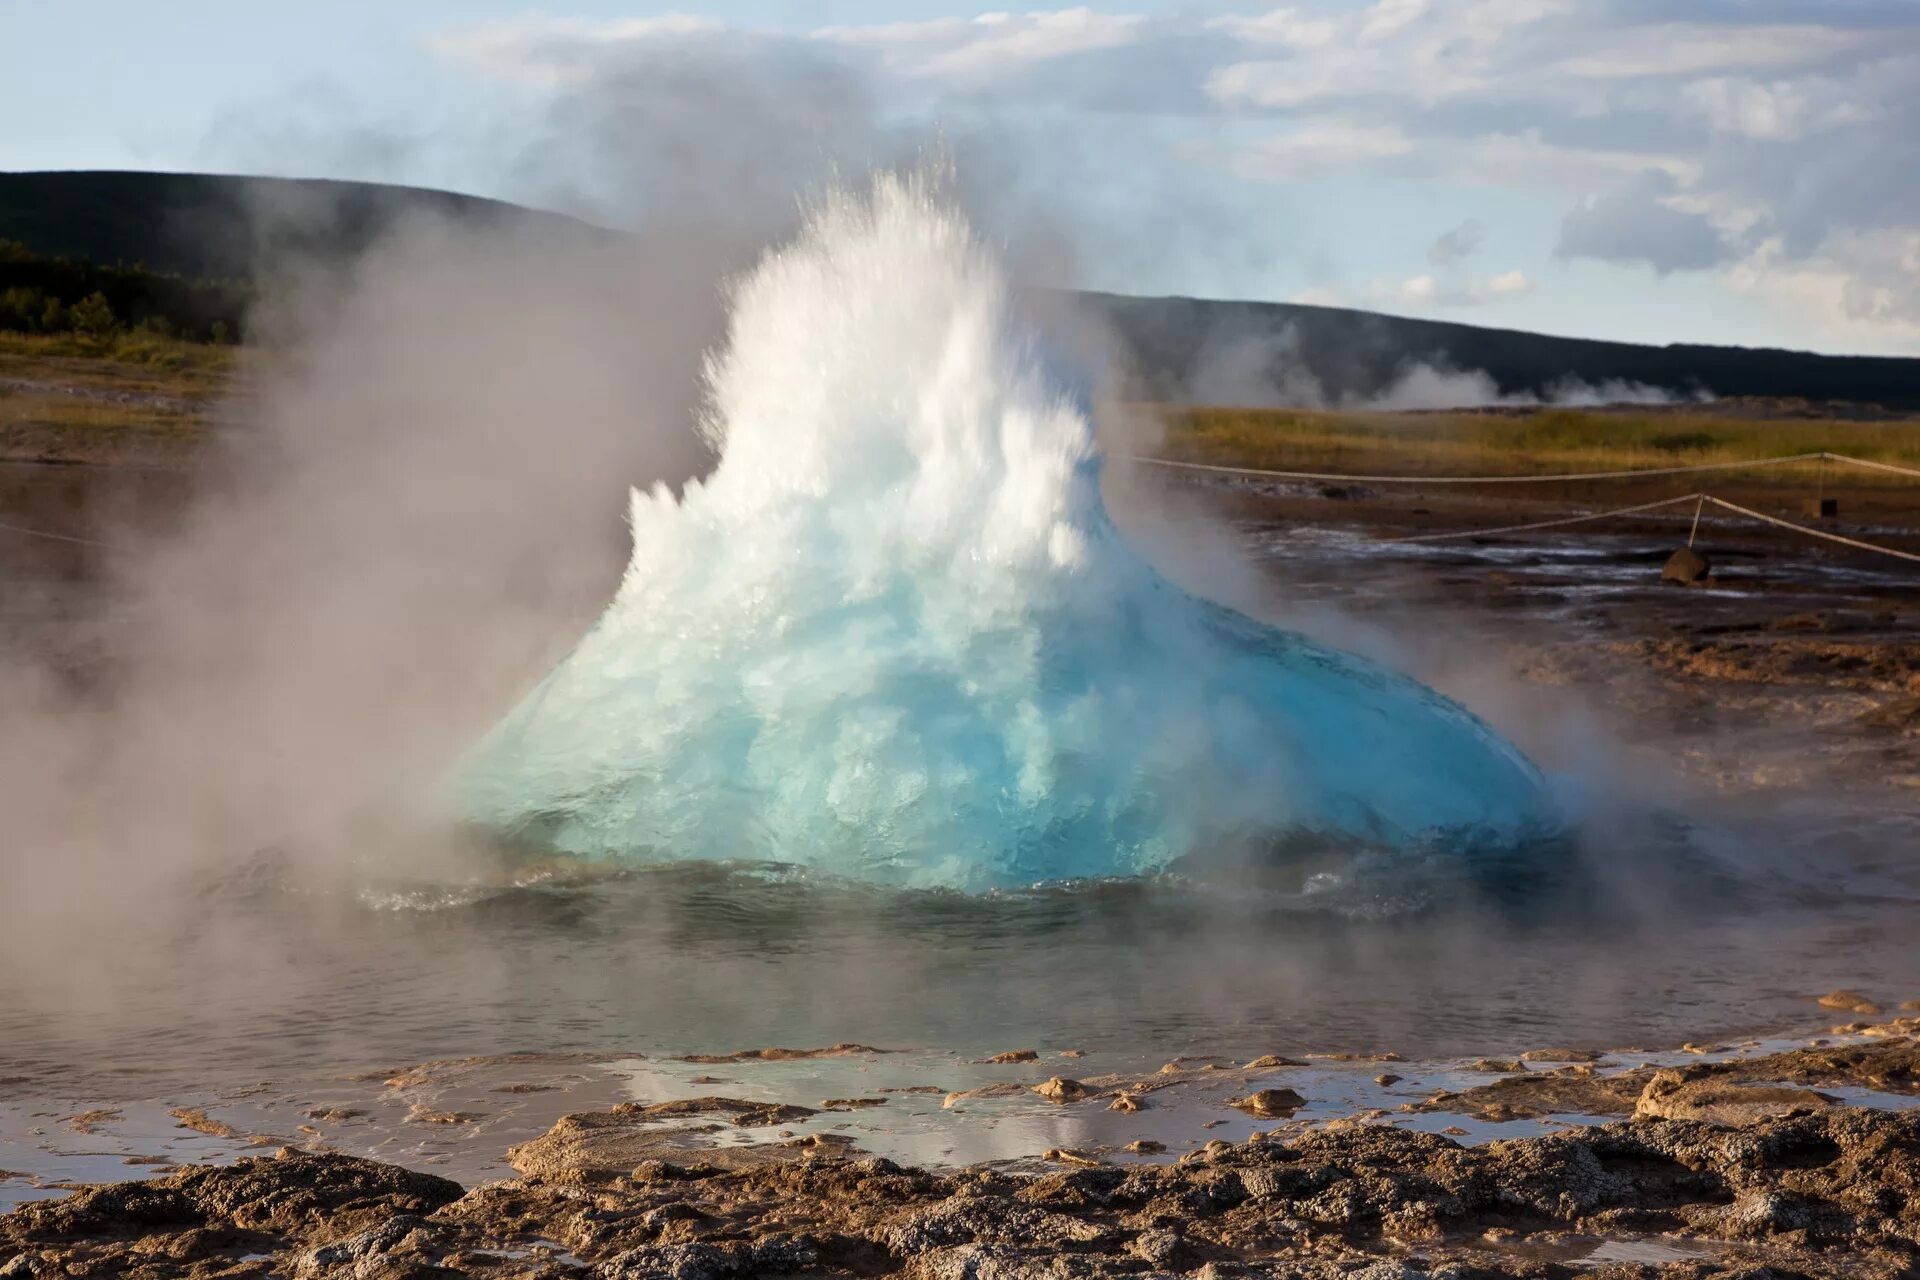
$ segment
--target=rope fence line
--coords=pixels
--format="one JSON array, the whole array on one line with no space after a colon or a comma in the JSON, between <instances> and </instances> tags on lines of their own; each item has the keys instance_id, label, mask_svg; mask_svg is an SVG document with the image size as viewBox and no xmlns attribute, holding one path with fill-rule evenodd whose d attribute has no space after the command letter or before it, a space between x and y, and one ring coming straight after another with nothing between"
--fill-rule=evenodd
<instances>
[{"instance_id":1,"label":"rope fence line","mask_svg":"<svg viewBox=\"0 0 1920 1280\"><path fill-rule=\"evenodd\" d=\"M115 549L113 544L76 536L66 535L9 524L0 523L0 531L15 533L26 536L105 549Z\"/></svg>"},{"instance_id":2,"label":"rope fence line","mask_svg":"<svg viewBox=\"0 0 1920 1280\"><path fill-rule=\"evenodd\" d=\"M1165 468L1268 478L1333 482L1393 484L1503 484L1550 483L1592 480L1665 476L1741 470L1814 461L1830 461L1918 477L1920 469L1855 458L1824 450L1781 457L1663 467L1584 472L1466 476L1345 474L1273 470L1188 462L1143 455L1129 455L1129 461Z\"/></svg>"},{"instance_id":3,"label":"rope fence line","mask_svg":"<svg viewBox=\"0 0 1920 1280\"><path fill-rule=\"evenodd\" d=\"M1806 535L1854 548L1920 563L1920 553L1913 553L1840 535L1759 512L1705 493L1692 493L1656 502L1522 524L1379 540L1389 544L1430 543L1574 525L1661 509L1686 503L1710 504L1734 513ZM1697 534L1699 508L1695 509L1694 530Z\"/></svg>"},{"instance_id":4,"label":"rope fence line","mask_svg":"<svg viewBox=\"0 0 1920 1280\"><path fill-rule=\"evenodd\" d=\"M1683 475L1740 470L1807 462L1832 462L1920 478L1920 469L1858 458L1827 450L1772 458L1679 466L1572 473L1468 476L1372 475L1284 471L1186 462L1133 454L1131 461L1173 469L1268 478L1328 482L1428 485L1545 483ZM1380 539L1387 544L1420 544L1557 528L1659 510L1690 502L1697 503L1688 545L1693 545L1701 512L1708 503L1732 513L1826 541L1911 562L1920 562L1920 555L1844 536L1755 511L1703 492L1695 492L1653 502L1566 517L1463 531Z\"/></svg>"},{"instance_id":5,"label":"rope fence line","mask_svg":"<svg viewBox=\"0 0 1920 1280\"><path fill-rule=\"evenodd\" d=\"M1705 501L1734 513L1832 542L1913 562L1920 562L1920 554L1895 549L1846 537L1768 515L1707 495Z\"/></svg>"},{"instance_id":6,"label":"rope fence line","mask_svg":"<svg viewBox=\"0 0 1920 1280\"><path fill-rule=\"evenodd\" d=\"M1824 451L1822 455L1826 460L1841 462L1860 467L1892 472L1905 475L1920 477L1920 469L1882 462L1856 458Z\"/></svg>"},{"instance_id":7,"label":"rope fence line","mask_svg":"<svg viewBox=\"0 0 1920 1280\"><path fill-rule=\"evenodd\" d=\"M1554 519L1480 529L1383 539L1379 541L1390 543L1425 543L1568 526L1655 510L1690 502L1710 500L1704 493L1690 493L1660 501Z\"/></svg>"}]
</instances>

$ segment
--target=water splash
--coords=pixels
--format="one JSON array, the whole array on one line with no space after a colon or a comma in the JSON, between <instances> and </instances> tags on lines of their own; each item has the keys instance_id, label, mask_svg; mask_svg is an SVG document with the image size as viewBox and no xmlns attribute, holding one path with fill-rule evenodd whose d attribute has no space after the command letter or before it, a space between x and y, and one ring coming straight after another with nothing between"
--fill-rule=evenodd
<instances>
[{"instance_id":1,"label":"water splash","mask_svg":"<svg viewBox=\"0 0 1920 1280\"><path fill-rule=\"evenodd\" d=\"M465 815L531 846L600 860L773 860L889 884L975 889L1155 871L1197 852L1310 837L1377 849L1512 840L1540 825L1549 810L1535 769L1474 716L1409 679L1191 597L1159 577L1124 543L1103 510L1085 394L1058 374L1014 314L1001 265L926 179L883 177L866 193L829 199L794 243L770 254L736 289L727 341L708 363L709 407L700 425L720 461L676 500L664 487L632 497L633 558L612 604L579 645L472 754L457 786Z\"/></svg>"}]
</instances>

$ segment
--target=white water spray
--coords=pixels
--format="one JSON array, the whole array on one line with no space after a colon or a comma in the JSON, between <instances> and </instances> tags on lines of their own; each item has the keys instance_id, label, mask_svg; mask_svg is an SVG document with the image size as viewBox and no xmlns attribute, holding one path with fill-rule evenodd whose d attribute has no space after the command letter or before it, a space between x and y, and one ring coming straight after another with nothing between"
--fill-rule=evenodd
<instances>
[{"instance_id":1,"label":"white water spray","mask_svg":"<svg viewBox=\"0 0 1920 1280\"><path fill-rule=\"evenodd\" d=\"M1055 370L1014 314L1001 266L927 180L881 177L867 196L834 196L793 244L770 254L737 288L727 342L708 364L710 404L701 427L721 458L706 481L632 497L633 558L614 601L578 647L477 749L458 783L464 816L539 848L617 861L770 859L891 884L971 889L1153 871L1189 854L1304 834L1371 846L1519 838L1547 817L1537 772L1472 715L1412 681L1191 597L1157 576L1125 544L1104 513L1085 395Z\"/></svg>"}]
</instances>

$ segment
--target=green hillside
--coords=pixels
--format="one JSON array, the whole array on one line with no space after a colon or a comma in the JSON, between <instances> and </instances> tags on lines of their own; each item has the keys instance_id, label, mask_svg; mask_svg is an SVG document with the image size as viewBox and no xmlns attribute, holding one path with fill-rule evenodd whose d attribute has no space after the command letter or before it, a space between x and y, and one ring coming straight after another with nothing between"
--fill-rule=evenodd
<instances>
[{"instance_id":1,"label":"green hillside","mask_svg":"<svg viewBox=\"0 0 1920 1280\"><path fill-rule=\"evenodd\" d=\"M68 309L98 292L122 320L162 315L180 332L205 335L216 322L239 335L251 289L265 269L288 260L349 262L405 216L425 211L472 225L538 225L592 235L610 234L556 214L444 191L339 181L124 172L0 173L0 241L17 242L26 252L0 253L0 296L14 288L14 313L25 314L57 295ZM1084 301L1105 317L1129 349L1138 394L1162 400L1185 400L1207 360L1224 343L1268 349L1271 364L1307 372L1333 397L1377 394L1412 362L1486 372L1503 392L1547 394L1573 379L1594 387L1623 382L1724 396L1853 401L1920 411L1920 359L1828 356L1799 352L1684 344L1659 346L1574 339L1322 307L1091 294ZM24 327L7 319L8 306L0 300L0 327Z\"/></svg>"},{"instance_id":2,"label":"green hillside","mask_svg":"<svg viewBox=\"0 0 1920 1280\"><path fill-rule=\"evenodd\" d=\"M426 211L469 224L542 224L586 230L585 225L555 214L492 200L428 189L326 180L110 171L0 173L0 239L19 242L38 255L85 259L101 265L142 265L157 272L204 279L249 279L265 261L288 253L330 261L356 256L403 216Z\"/></svg>"}]
</instances>

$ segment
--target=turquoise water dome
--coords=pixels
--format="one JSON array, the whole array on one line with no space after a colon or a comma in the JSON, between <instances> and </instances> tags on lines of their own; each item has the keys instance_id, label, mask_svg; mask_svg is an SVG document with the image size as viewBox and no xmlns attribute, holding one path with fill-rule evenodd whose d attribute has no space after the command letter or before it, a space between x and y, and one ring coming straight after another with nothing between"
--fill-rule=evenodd
<instances>
[{"instance_id":1,"label":"turquoise water dome","mask_svg":"<svg viewBox=\"0 0 1920 1280\"><path fill-rule=\"evenodd\" d=\"M925 180L892 177L824 204L795 242L771 253L735 288L727 340L707 364L708 406L700 425L720 460L676 500L665 488L632 496L633 556L613 602L582 641L469 756L454 786L461 815L527 846L596 860L771 860L891 885L982 890L1071 878L1146 874L1222 845L1296 844L1301 836L1377 849L1459 847L1520 840L1553 820L1538 771L1469 711L1406 677L1195 598L1162 579L1125 543L1103 509L1089 412L1016 318L1000 263Z\"/></svg>"}]
</instances>

